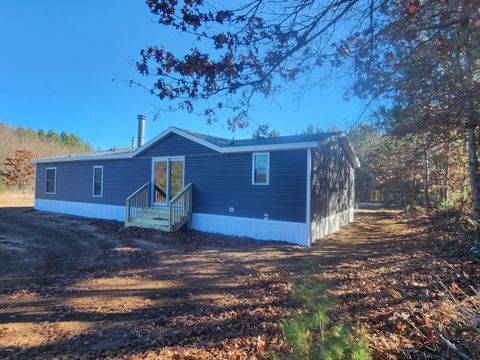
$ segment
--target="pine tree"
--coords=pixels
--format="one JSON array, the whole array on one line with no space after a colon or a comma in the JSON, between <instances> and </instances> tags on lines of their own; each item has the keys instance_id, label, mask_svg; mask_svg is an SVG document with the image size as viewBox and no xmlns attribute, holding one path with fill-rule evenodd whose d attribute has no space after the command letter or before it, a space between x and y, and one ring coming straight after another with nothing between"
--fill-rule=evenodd
<instances>
[{"instance_id":1,"label":"pine tree","mask_svg":"<svg viewBox=\"0 0 480 360\"><path fill-rule=\"evenodd\" d=\"M371 360L368 340L363 329L342 323L334 324L329 323L328 311L332 309L336 301L329 295L330 283L316 281L313 276L314 268L310 267L306 272L302 282L294 286L292 293L292 300L297 308L291 310L290 317L281 321L282 330L287 343L291 349L287 359L294 360Z\"/></svg>"}]
</instances>

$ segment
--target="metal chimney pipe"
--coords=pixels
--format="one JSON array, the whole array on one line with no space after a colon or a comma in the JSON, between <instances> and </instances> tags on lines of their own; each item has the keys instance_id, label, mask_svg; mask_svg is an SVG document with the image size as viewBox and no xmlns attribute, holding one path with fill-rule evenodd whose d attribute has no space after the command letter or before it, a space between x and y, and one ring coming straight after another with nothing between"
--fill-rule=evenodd
<instances>
[{"instance_id":1,"label":"metal chimney pipe","mask_svg":"<svg viewBox=\"0 0 480 360\"><path fill-rule=\"evenodd\" d=\"M138 135L137 146L140 147L144 145L145 129L145 125L146 117L147 116L139 114L141 115L137 115L138 123Z\"/></svg>"}]
</instances>

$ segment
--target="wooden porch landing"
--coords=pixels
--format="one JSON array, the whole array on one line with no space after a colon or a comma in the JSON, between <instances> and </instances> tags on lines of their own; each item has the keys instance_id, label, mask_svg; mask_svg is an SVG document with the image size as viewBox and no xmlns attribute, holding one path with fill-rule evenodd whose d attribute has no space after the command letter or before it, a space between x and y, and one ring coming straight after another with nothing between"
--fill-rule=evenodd
<instances>
[{"instance_id":1,"label":"wooden porch landing","mask_svg":"<svg viewBox=\"0 0 480 360\"><path fill-rule=\"evenodd\" d=\"M132 226L146 228L152 228L168 232L169 230L169 208L156 208L152 207L143 209L138 215L131 220L125 223L125 226Z\"/></svg>"}]
</instances>

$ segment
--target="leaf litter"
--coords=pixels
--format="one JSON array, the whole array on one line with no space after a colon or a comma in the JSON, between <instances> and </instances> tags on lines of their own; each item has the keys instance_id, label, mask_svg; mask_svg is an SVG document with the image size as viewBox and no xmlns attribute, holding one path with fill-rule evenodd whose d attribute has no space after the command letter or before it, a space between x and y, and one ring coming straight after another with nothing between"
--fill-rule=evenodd
<instances>
[{"instance_id":1,"label":"leaf litter","mask_svg":"<svg viewBox=\"0 0 480 360\"><path fill-rule=\"evenodd\" d=\"M0 357L5 358L212 359L264 359L287 351L278 321L289 314L291 285L303 272L306 259L315 258L319 278L331 280L336 285L332 292L340 301L331 314L334 321L347 321L362 324L368 332L374 357L383 359L452 357L451 353L439 339L436 328L462 351L474 357L479 352L479 286L478 255L467 250L476 245L474 232L437 225L440 220L431 214L401 214L391 211L359 211L356 223L320 241L308 250L294 245L194 232L162 233L148 229L126 228L115 222L71 218L71 223L91 228L100 240L101 255L61 273L39 274L28 283L0 288Z\"/></svg>"}]
</instances>

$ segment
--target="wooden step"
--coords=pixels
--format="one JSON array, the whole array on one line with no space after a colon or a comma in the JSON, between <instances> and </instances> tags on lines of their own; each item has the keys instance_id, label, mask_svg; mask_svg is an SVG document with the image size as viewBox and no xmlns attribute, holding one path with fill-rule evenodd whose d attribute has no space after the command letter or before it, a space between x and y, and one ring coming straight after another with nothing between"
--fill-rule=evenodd
<instances>
[{"instance_id":1,"label":"wooden step","mask_svg":"<svg viewBox=\"0 0 480 360\"><path fill-rule=\"evenodd\" d=\"M141 211L137 216L137 218L149 219L156 220L167 220L168 222L169 214L169 209L167 208L146 208Z\"/></svg>"},{"instance_id":2,"label":"wooden step","mask_svg":"<svg viewBox=\"0 0 480 360\"><path fill-rule=\"evenodd\" d=\"M138 218L148 220L167 221L168 221L169 214L161 213L146 212L142 212L135 218Z\"/></svg>"},{"instance_id":3,"label":"wooden step","mask_svg":"<svg viewBox=\"0 0 480 360\"><path fill-rule=\"evenodd\" d=\"M165 231L177 231L183 227L191 219L192 211L192 199L193 185L190 183L180 192L171 199L167 207L146 207L150 205L149 196L149 188L154 185L150 182L149 181L131 195L126 198L126 216L127 220L124 226L134 226L157 229ZM176 223L171 223L173 221Z\"/></svg>"},{"instance_id":4,"label":"wooden step","mask_svg":"<svg viewBox=\"0 0 480 360\"><path fill-rule=\"evenodd\" d=\"M130 226L145 228L151 228L167 232L169 231L169 217L170 213L168 208L158 208L153 207L149 208L145 208L136 216L129 222L124 225L128 227ZM188 218L183 218L174 226L173 231L177 230L184 225Z\"/></svg>"},{"instance_id":5,"label":"wooden step","mask_svg":"<svg viewBox=\"0 0 480 360\"><path fill-rule=\"evenodd\" d=\"M151 208L146 208L142 210L142 212L151 213L167 213L169 212L169 208L163 208L149 207Z\"/></svg>"},{"instance_id":6,"label":"wooden step","mask_svg":"<svg viewBox=\"0 0 480 360\"><path fill-rule=\"evenodd\" d=\"M126 224L126 226L130 226L146 228L151 228L166 231L170 230L169 229L168 224L168 220L152 220L152 219L136 217L131 221Z\"/></svg>"},{"instance_id":7,"label":"wooden step","mask_svg":"<svg viewBox=\"0 0 480 360\"><path fill-rule=\"evenodd\" d=\"M146 214L166 215L170 214L169 213L169 209L160 209L150 208L146 208L141 211L141 213Z\"/></svg>"}]
</instances>

